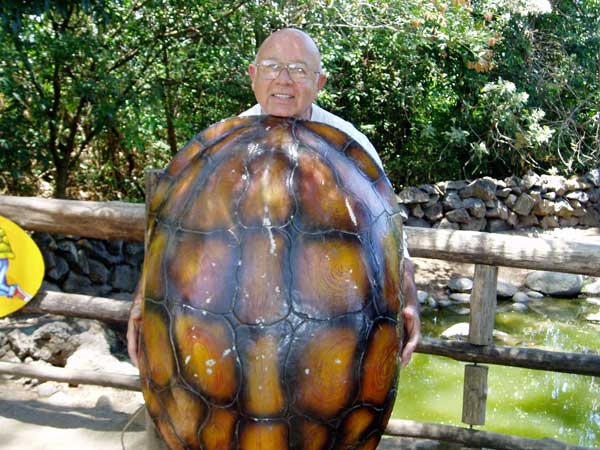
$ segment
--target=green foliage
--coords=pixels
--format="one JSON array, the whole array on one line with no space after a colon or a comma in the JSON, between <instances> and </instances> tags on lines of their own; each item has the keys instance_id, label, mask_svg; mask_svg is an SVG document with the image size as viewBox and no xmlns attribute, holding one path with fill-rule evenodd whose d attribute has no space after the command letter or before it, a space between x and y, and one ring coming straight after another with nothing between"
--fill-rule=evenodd
<instances>
[{"instance_id":1,"label":"green foliage","mask_svg":"<svg viewBox=\"0 0 600 450\"><path fill-rule=\"evenodd\" d=\"M588 170L600 159L598 105L600 101L600 22L600 3L596 0L554 2L552 12L543 9L545 2L504 0L370 1L233 1L141 0L34 1L8 0L0 5L0 56L5 63L0 68L0 192L33 195L49 191L56 197L142 199L144 168L164 166L180 146L201 129L217 121L237 114L255 103L246 72L259 44L272 31L287 25L302 28L314 37L321 49L328 82L318 101L326 108L352 122L371 139L382 156L387 171L396 186L484 175L500 177L535 169L567 172Z\"/></svg>"}]
</instances>

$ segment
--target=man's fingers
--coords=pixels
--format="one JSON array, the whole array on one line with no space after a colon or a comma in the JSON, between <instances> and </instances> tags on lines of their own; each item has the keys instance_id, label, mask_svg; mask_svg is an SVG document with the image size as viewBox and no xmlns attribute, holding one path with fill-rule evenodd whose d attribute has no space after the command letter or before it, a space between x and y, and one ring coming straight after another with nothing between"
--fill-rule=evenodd
<instances>
[{"instance_id":1,"label":"man's fingers","mask_svg":"<svg viewBox=\"0 0 600 450\"><path fill-rule=\"evenodd\" d=\"M128 353L132 363L137 367L138 365L138 344L139 328L142 316L141 311L141 304L135 302L130 312L130 315L128 323L127 336L127 343Z\"/></svg>"},{"instance_id":2,"label":"man's fingers","mask_svg":"<svg viewBox=\"0 0 600 450\"><path fill-rule=\"evenodd\" d=\"M401 359L402 367L406 367L410 361L412 354L415 350L420 340L420 321L419 314L415 307L409 305L403 309L404 327L405 328L406 340L402 350Z\"/></svg>"}]
</instances>

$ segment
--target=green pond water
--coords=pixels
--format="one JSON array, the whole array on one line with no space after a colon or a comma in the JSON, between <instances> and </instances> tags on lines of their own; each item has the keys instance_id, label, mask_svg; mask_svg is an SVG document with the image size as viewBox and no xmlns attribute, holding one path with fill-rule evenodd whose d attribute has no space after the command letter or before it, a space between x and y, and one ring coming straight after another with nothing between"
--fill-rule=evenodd
<instances>
[{"instance_id":1,"label":"green pond water","mask_svg":"<svg viewBox=\"0 0 600 450\"><path fill-rule=\"evenodd\" d=\"M555 438L567 443L600 448L600 377L574 375L493 365L488 365L488 397L486 411L486 425L474 428L533 438ZM495 329L508 333L513 339L509 344L497 342L501 345L512 345L558 351L600 353L600 324L586 321L586 315L600 312L600 306L585 300L545 299L531 303L527 312L513 312L509 303L501 303L498 308ZM419 354L415 354L409 366L401 372L399 390L393 417L398 418L462 426L468 426L461 422L464 369L465 364L448 358ZM468 322L469 316L452 314L445 310L423 310L422 316L424 336L437 338L443 330L458 322Z\"/></svg>"}]
</instances>

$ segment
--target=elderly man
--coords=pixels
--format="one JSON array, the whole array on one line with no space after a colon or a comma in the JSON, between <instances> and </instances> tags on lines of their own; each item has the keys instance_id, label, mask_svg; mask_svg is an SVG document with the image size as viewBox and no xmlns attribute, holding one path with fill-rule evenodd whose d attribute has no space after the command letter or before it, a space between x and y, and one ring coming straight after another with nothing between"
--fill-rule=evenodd
<instances>
[{"instance_id":1,"label":"elderly man","mask_svg":"<svg viewBox=\"0 0 600 450\"><path fill-rule=\"evenodd\" d=\"M317 95L326 82L326 76L322 71L320 53L314 41L305 33L299 30L287 28L273 33L263 42L256 56L255 62L247 67L258 104L240 115L258 115L265 114L283 117L292 117L326 123L344 131L364 147L381 167L382 163L371 142L350 123L326 111L314 104ZM405 300L403 311L406 335L401 357L403 366L407 366L420 338L420 319L414 279L414 268L405 249L405 267L403 283L403 293ZM137 365L137 341L141 312L140 308L141 300L140 286L138 286L130 316L127 334L129 354L133 363Z\"/></svg>"}]
</instances>

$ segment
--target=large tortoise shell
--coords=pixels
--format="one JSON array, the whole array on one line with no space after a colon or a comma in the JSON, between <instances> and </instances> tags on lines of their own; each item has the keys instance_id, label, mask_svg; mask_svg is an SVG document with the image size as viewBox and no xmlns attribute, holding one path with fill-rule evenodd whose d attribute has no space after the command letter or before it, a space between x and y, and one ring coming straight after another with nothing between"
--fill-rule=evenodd
<instances>
[{"instance_id":1,"label":"large tortoise shell","mask_svg":"<svg viewBox=\"0 0 600 450\"><path fill-rule=\"evenodd\" d=\"M390 416L395 399L402 328L401 315L402 230L395 195L382 170L358 144L340 131L325 124L266 116L257 116L220 121L195 137L173 159L156 188L150 207L147 252L144 266L143 315L140 349L140 369L143 393L150 414L167 445L173 449L375 449Z\"/></svg>"}]
</instances>

